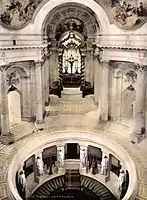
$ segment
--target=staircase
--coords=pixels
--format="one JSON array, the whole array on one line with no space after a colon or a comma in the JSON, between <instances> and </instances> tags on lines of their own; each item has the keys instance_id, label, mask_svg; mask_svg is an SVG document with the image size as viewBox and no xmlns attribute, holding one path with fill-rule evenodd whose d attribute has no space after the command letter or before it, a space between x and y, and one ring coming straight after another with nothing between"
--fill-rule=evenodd
<instances>
[{"instance_id":1,"label":"staircase","mask_svg":"<svg viewBox=\"0 0 147 200\"><path fill-rule=\"evenodd\" d=\"M60 114L84 114L89 112L93 110L97 110L97 105L95 105L94 100L94 99L93 95L89 95L84 98L82 98L81 91L80 92L79 88L67 88L69 89L64 89L62 93L61 98L54 97L56 96L54 95L50 95L50 105L46 107L47 115L48 116L52 116Z\"/></svg>"},{"instance_id":2,"label":"staircase","mask_svg":"<svg viewBox=\"0 0 147 200\"><path fill-rule=\"evenodd\" d=\"M65 177L65 189L79 189L80 191L80 184L81 186L80 181L80 175L79 170L66 170Z\"/></svg>"},{"instance_id":3,"label":"staircase","mask_svg":"<svg viewBox=\"0 0 147 200\"><path fill-rule=\"evenodd\" d=\"M22 123L15 124L10 126L10 131L13 135L14 133L15 140L19 140L19 139L24 137L36 131L37 131L37 130L33 123L31 122L20 122Z\"/></svg>"}]
</instances>

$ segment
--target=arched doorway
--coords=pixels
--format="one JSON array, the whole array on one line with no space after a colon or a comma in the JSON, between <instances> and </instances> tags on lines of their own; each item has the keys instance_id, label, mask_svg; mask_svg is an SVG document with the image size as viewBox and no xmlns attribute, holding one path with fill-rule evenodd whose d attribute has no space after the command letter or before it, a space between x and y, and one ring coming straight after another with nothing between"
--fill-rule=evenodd
<instances>
[{"instance_id":1,"label":"arched doorway","mask_svg":"<svg viewBox=\"0 0 147 200\"><path fill-rule=\"evenodd\" d=\"M66 4L55 7L48 13L44 21L42 29L43 34L47 35L47 39L49 43L48 50L51 56L49 56L50 85L50 92L54 87L54 83L58 83L62 82L64 87L84 87L92 88L94 84L94 63L93 52L95 45L94 45L97 40L97 36L99 35L100 29L99 21L97 19L93 11L88 7L84 5L76 3L66 3Z\"/></svg>"},{"instance_id":2,"label":"arched doorway","mask_svg":"<svg viewBox=\"0 0 147 200\"><path fill-rule=\"evenodd\" d=\"M8 101L9 117L9 121L11 125L18 123L22 122L21 121L21 102L20 95L16 88L14 86L13 88L11 87L8 92Z\"/></svg>"}]
</instances>

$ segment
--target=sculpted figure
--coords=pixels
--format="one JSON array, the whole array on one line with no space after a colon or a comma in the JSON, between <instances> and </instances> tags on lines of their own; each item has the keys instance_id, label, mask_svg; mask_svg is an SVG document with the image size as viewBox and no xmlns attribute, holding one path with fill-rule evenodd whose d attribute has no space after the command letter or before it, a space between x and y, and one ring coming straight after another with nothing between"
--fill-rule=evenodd
<instances>
[{"instance_id":1,"label":"sculpted figure","mask_svg":"<svg viewBox=\"0 0 147 200\"><path fill-rule=\"evenodd\" d=\"M37 174L40 175L38 176L43 175L43 163L42 159L38 156L37 155L36 165L37 169Z\"/></svg>"},{"instance_id":2,"label":"sculpted figure","mask_svg":"<svg viewBox=\"0 0 147 200\"><path fill-rule=\"evenodd\" d=\"M125 180L125 174L123 169L121 169L120 172L118 179L119 185L119 189L120 193L122 193L123 185L123 184Z\"/></svg>"},{"instance_id":3,"label":"sculpted figure","mask_svg":"<svg viewBox=\"0 0 147 200\"><path fill-rule=\"evenodd\" d=\"M87 153L85 149L81 149L80 152L80 156L81 166L84 167L86 166L86 161Z\"/></svg>"},{"instance_id":4,"label":"sculpted figure","mask_svg":"<svg viewBox=\"0 0 147 200\"><path fill-rule=\"evenodd\" d=\"M59 150L58 155L59 166L62 167L64 166L64 154L63 150Z\"/></svg>"},{"instance_id":5,"label":"sculpted figure","mask_svg":"<svg viewBox=\"0 0 147 200\"><path fill-rule=\"evenodd\" d=\"M20 171L20 172L18 176L18 180L19 192L21 196L25 197L26 185L26 180L24 170Z\"/></svg>"},{"instance_id":6,"label":"sculpted figure","mask_svg":"<svg viewBox=\"0 0 147 200\"><path fill-rule=\"evenodd\" d=\"M101 174L105 176L107 175L108 169L108 165L109 161L107 156L106 155L102 158L101 165Z\"/></svg>"}]
</instances>

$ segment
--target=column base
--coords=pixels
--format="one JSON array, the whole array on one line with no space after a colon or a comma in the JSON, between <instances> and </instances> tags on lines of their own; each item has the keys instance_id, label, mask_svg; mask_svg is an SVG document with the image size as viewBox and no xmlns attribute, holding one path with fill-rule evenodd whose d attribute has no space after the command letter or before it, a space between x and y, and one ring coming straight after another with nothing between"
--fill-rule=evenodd
<instances>
[{"instance_id":1,"label":"column base","mask_svg":"<svg viewBox=\"0 0 147 200\"><path fill-rule=\"evenodd\" d=\"M14 134L10 133L7 135L1 135L0 137L0 141L6 145L11 144L15 142Z\"/></svg>"},{"instance_id":2,"label":"column base","mask_svg":"<svg viewBox=\"0 0 147 200\"><path fill-rule=\"evenodd\" d=\"M35 123L36 128L39 130L44 130L45 126L45 124L44 120L37 120Z\"/></svg>"},{"instance_id":3,"label":"column base","mask_svg":"<svg viewBox=\"0 0 147 200\"><path fill-rule=\"evenodd\" d=\"M45 106L49 106L50 100L50 96L46 102L45 100Z\"/></svg>"},{"instance_id":4,"label":"column base","mask_svg":"<svg viewBox=\"0 0 147 200\"><path fill-rule=\"evenodd\" d=\"M36 120L36 124L43 124L44 122L44 120Z\"/></svg>"}]
</instances>

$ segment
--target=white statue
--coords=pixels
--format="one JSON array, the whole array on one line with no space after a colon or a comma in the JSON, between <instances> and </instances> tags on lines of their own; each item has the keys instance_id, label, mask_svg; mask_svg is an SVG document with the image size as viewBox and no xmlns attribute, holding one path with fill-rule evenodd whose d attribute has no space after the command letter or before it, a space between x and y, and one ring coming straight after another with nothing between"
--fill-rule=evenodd
<instances>
[{"instance_id":1,"label":"white statue","mask_svg":"<svg viewBox=\"0 0 147 200\"><path fill-rule=\"evenodd\" d=\"M101 165L101 174L105 176L107 175L108 169L108 165L109 161L107 156L106 155L102 158Z\"/></svg>"},{"instance_id":2,"label":"white statue","mask_svg":"<svg viewBox=\"0 0 147 200\"><path fill-rule=\"evenodd\" d=\"M37 174L40 175L38 176L43 175L43 163L42 159L38 156L37 155L36 165L37 169Z\"/></svg>"},{"instance_id":3,"label":"white statue","mask_svg":"<svg viewBox=\"0 0 147 200\"><path fill-rule=\"evenodd\" d=\"M63 150L59 150L58 155L59 167L63 167L64 165L64 154Z\"/></svg>"},{"instance_id":4,"label":"white statue","mask_svg":"<svg viewBox=\"0 0 147 200\"><path fill-rule=\"evenodd\" d=\"M18 182L21 194L22 193L24 193L26 188L26 180L24 170L20 171L18 178Z\"/></svg>"},{"instance_id":5,"label":"white statue","mask_svg":"<svg viewBox=\"0 0 147 200\"><path fill-rule=\"evenodd\" d=\"M86 163L87 153L85 149L80 149L80 156L81 166L84 167L86 166Z\"/></svg>"},{"instance_id":6,"label":"white statue","mask_svg":"<svg viewBox=\"0 0 147 200\"><path fill-rule=\"evenodd\" d=\"M118 179L119 185L119 190L121 194L122 192L123 187L122 189L122 187L125 180L125 174L123 169L121 169L120 172Z\"/></svg>"}]
</instances>

